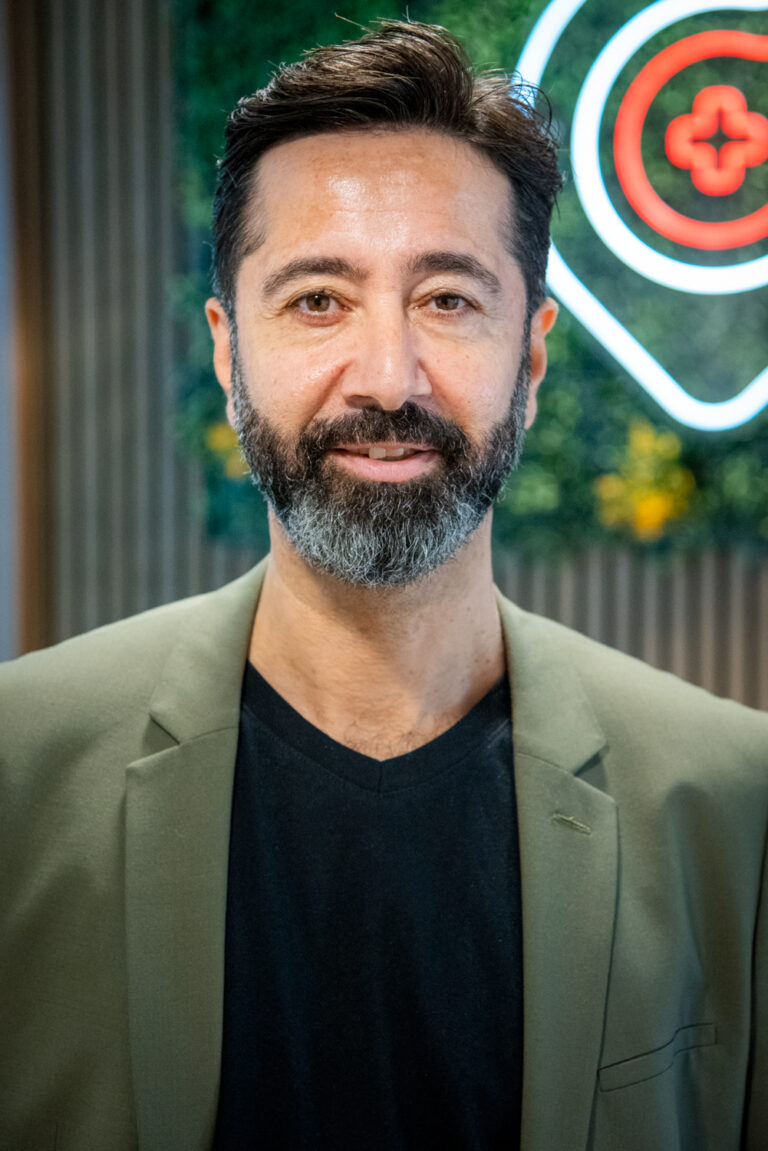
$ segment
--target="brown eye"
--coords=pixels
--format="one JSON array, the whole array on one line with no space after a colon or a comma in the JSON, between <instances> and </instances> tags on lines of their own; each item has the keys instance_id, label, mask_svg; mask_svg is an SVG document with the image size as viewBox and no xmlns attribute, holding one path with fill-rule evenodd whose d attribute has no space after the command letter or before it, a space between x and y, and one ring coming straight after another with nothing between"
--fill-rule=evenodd
<instances>
[{"instance_id":1,"label":"brown eye","mask_svg":"<svg viewBox=\"0 0 768 1151\"><path fill-rule=\"evenodd\" d=\"M435 302L441 310L450 311L458 310L462 302L462 297L455 295L443 294L435 297Z\"/></svg>"},{"instance_id":2,"label":"brown eye","mask_svg":"<svg viewBox=\"0 0 768 1151\"><path fill-rule=\"evenodd\" d=\"M326 293L310 293L306 298L307 306L308 310L312 312L319 313L327 312L329 310L331 299Z\"/></svg>"}]
</instances>

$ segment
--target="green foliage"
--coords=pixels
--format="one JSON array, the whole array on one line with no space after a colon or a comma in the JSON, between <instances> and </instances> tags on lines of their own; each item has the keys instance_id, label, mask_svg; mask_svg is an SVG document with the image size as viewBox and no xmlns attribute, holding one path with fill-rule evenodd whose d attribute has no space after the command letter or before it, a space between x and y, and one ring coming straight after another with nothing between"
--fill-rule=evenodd
<instances>
[{"instance_id":1,"label":"green foliage","mask_svg":"<svg viewBox=\"0 0 768 1151\"><path fill-rule=\"evenodd\" d=\"M768 552L768 412L736 431L714 435L678 427L564 309L549 340L550 368L539 396L539 417L528 435L523 462L500 499L493 526L497 543L531 555L550 555L598 543L615 542L659 551L745 545ZM226 114L240 97L263 85L277 63L298 58L305 49L351 36L377 18L404 16L402 5L353 0L337 15L330 4L297 0L287 9L256 10L244 0L175 0L179 211L188 233L188 271L171 285L173 304L184 337L185 355L180 367L178 434L187 451L202 461L206 482L206 518L210 533L238 544L266 548L266 520L261 499L248 478L237 474L225 436L209 434L224 421L223 402L210 365L210 343L202 312L208 278L210 209ZM742 387L766 362L766 292L737 297L691 298L648 284L631 292L616 278L616 264L586 226L573 184L567 184L554 225L559 248L600 299L609 302L622 322L653 350L673 375L692 375L700 398L716 398L722 380L734 375ZM630 474L632 429L641 420L651 425L658 437L673 431L679 439L677 466L696 482L682 514L666 517L656 538L639 538L630 521L609 524L600 494L601 477ZM427 1L407 7L411 17L442 24L462 38L477 66L510 69L542 5L541 0L492 0L470 5L454 0ZM565 135L578 91L594 51L640 4L594 0L574 19L566 50L544 82ZM644 157L654 183L683 211L715 210L692 202L688 174L672 170L657 147ZM671 255L675 249L639 222L617 185L610 190L620 212L643 239ZM708 16L654 38L645 49L645 59L686 31L701 31ZM691 109L671 87L653 113L662 120ZM741 86L754 105L759 71L739 64ZM621 77L605 116L608 126L632 76ZM758 187L753 179L743 193L744 210L764 192L765 164ZM699 65L699 83L724 82L714 63ZM717 26L742 26L740 15L716 13ZM728 262L729 254L702 254L699 263ZM611 140L607 128L601 146L607 159Z\"/></svg>"}]
</instances>

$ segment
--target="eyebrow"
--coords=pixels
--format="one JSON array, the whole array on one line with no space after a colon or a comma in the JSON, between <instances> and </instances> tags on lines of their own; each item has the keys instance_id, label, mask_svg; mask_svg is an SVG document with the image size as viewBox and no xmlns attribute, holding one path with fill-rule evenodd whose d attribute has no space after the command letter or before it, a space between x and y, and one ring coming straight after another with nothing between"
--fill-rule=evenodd
<instances>
[{"instance_id":1,"label":"eyebrow","mask_svg":"<svg viewBox=\"0 0 768 1151\"><path fill-rule=\"evenodd\" d=\"M293 259L266 277L263 286L263 295L268 298L274 295L292 281L303 277L316 275L341 276L360 284L368 277L368 271L340 257L320 256ZM469 276L484 284L494 295L500 295L502 288L501 283L497 276L471 254L448 251L429 251L414 257L408 262L407 269L410 274L435 273L456 273Z\"/></svg>"},{"instance_id":2,"label":"eyebrow","mask_svg":"<svg viewBox=\"0 0 768 1151\"><path fill-rule=\"evenodd\" d=\"M359 283L366 279L368 274L364 269L338 257L309 257L293 259L265 278L262 291L265 297L271 297L293 280L312 275L341 276Z\"/></svg>"},{"instance_id":3,"label":"eyebrow","mask_svg":"<svg viewBox=\"0 0 768 1151\"><path fill-rule=\"evenodd\" d=\"M502 290L501 282L495 274L472 255L448 251L434 251L424 253L411 259L407 268L412 274L427 273L455 273L467 275L481 282L495 295L499 295Z\"/></svg>"}]
</instances>

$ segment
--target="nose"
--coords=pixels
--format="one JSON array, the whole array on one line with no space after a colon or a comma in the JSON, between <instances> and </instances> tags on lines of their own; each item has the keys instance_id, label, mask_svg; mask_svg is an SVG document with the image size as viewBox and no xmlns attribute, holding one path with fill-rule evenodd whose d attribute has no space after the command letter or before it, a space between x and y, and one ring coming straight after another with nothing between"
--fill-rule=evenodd
<instances>
[{"instance_id":1,"label":"nose","mask_svg":"<svg viewBox=\"0 0 768 1151\"><path fill-rule=\"evenodd\" d=\"M362 321L353 357L342 376L342 394L348 405L355 408L373 407L391 411L401 408L407 401L421 399L430 395L432 390L429 378L420 350L418 336L409 323L408 315L399 303Z\"/></svg>"}]
</instances>

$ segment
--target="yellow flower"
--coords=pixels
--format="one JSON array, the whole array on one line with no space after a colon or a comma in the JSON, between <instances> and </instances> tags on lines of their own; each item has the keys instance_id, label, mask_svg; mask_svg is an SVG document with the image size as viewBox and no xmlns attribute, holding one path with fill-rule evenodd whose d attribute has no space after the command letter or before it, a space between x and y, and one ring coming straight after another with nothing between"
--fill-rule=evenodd
<instances>
[{"instance_id":1,"label":"yellow flower","mask_svg":"<svg viewBox=\"0 0 768 1151\"><path fill-rule=\"evenodd\" d=\"M232 479L240 479L249 471L242 456L237 435L227 422L222 421L210 425L206 433L206 442L209 449L220 458L226 475Z\"/></svg>"},{"instance_id":2,"label":"yellow flower","mask_svg":"<svg viewBox=\"0 0 768 1151\"><path fill-rule=\"evenodd\" d=\"M667 521L676 517L675 501L673 496L662 491L650 491L636 498L634 506L633 527L635 534L639 539L648 540L655 540L661 537Z\"/></svg>"},{"instance_id":3,"label":"yellow flower","mask_svg":"<svg viewBox=\"0 0 768 1151\"><path fill-rule=\"evenodd\" d=\"M653 454L655 446L655 434L651 425L647 421L635 420L630 426L629 449L631 454L641 456Z\"/></svg>"},{"instance_id":4,"label":"yellow flower","mask_svg":"<svg viewBox=\"0 0 768 1151\"><path fill-rule=\"evenodd\" d=\"M670 522L678 519L686 513L696 483L692 473L677 462L681 453L680 439L672 432L657 432L648 421L636 420L630 426L627 449L619 471L601 476L594 483L599 505L599 517L604 526L611 528L629 528L638 539L652 541L661 538Z\"/></svg>"},{"instance_id":5,"label":"yellow flower","mask_svg":"<svg viewBox=\"0 0 768 1151\"><path fill-rule=\"evenodd\" d=\"M217 454L227 454L235 450L239 450L237 436L235 432L227 422L221 421L209 426L206 435L206 441L208 448Z\"/></svg>"}]
</instances>

